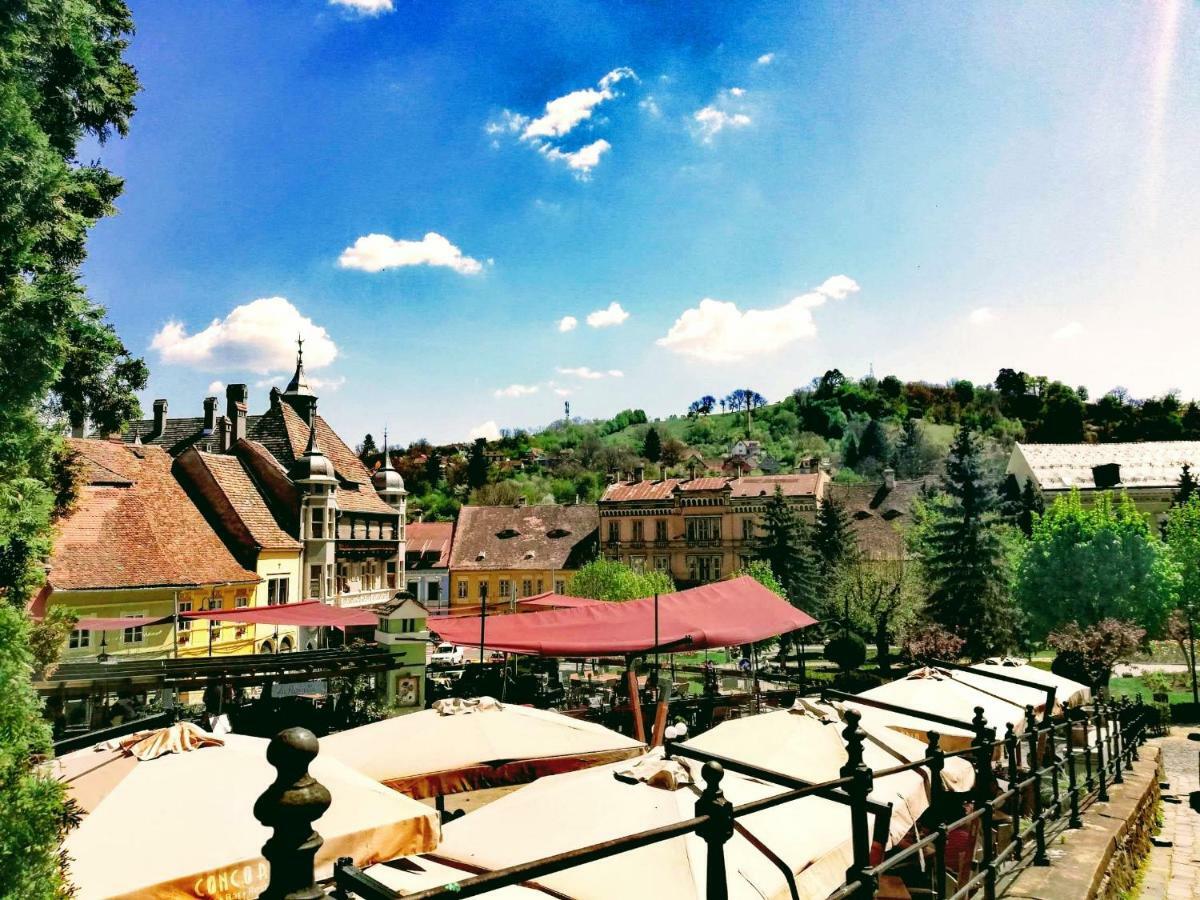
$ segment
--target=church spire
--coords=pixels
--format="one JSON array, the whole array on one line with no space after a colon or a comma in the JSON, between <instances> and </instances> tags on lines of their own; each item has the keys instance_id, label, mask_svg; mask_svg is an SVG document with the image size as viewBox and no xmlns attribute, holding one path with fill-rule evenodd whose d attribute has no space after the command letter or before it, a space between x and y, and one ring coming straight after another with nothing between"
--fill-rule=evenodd
<instances>
[{"instance_id":1,"label":"church spire","mask_svg":"<svg viewBox=\"0 0 1200 900\"><path fill-rule=\"evenodd\" d=\"M315 419L316 396L308 385L303 363L303 338L298 334L297 339L297 359L295 373L280 397L287 402L303 417L308 424L312 425Z\"/></svg>"}]
</instances>

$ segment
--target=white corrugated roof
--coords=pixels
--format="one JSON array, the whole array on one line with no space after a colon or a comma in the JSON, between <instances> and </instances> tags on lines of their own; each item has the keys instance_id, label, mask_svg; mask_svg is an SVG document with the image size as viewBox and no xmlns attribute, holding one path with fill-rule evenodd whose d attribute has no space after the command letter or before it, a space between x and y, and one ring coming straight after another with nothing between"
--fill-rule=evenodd
<instances>
[{"instance_id":1,"label":"white corrugated roof","mask_svg":"<svg viewBox=\"0 0 1200 900\"><path fill-rule=\"evenodd\" d=\"M1088 444L1018 444L1017 448L1032 470L1042 490L1060 490L1076 487L1082 490L1095 489L1093 467L1114 463L1120 466L1120 485L1131 488L1169 487L1178 484L1183 465L1187 464L1193 469L1200 469L1200 442L1166 441L1158 442Z\"/></svg>"}]
</instances>

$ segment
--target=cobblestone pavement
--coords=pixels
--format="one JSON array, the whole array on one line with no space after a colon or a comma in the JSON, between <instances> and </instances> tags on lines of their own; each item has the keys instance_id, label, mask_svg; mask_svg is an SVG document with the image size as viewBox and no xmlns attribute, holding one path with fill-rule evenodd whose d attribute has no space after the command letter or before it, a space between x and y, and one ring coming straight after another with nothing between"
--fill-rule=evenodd
<instances>
[{"instance_id":1,"label":"cobblestone pavement","mask_svg":"<svg viewBox=\"0 0 1200 900\"><path fill-rule=\"evenodd\" d=\"M1164 789L1164 797L1177 796L1181 802L1176 804L1164 801L1162 805L1163 826L1158 839L1173 842L1171 847L1153 847L1140 895L1143 900L1200 898L1200 815L1191 809L1189 798L1190 792L1200 790L1198 763L1200 756L1200 743L1187 740L1187 734L1200 728L1172 728L1169 738L1155 739L1161 746L1166 781L1170 783L1170 789Z\"/></svg>"}]
</instances>

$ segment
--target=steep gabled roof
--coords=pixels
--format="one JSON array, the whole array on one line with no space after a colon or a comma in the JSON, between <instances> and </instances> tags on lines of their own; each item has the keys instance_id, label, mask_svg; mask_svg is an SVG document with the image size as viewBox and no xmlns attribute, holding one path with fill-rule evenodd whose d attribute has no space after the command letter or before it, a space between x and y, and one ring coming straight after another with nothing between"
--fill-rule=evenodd
<instances>
[{"instance_id":1,"label":"steep gabled roof","mask_svg":"<svg viewBox=\"0 0 1200 900\"><path fill-rule=\"evenodd\" d=\"M529 570L576 569L594 557L598 548L598 511L595 505L541 505L537 506L466 506L461 509L455 528L450 561L450 569L525 569Z\"/></svg>"},{"instance_id":2,"label":"steep gabled roof","mask_svg":"<svg viewBox=\"0 0 1200 900\"><path fill-rule=\"evenodd\" d=\"M868 558L879 559L904 557L905 553L902 530L912 524L912 506L926 488L926 482L922 480L897 480L890 489L883 484L857 484L853 485L830 483L827 496L839 502L845 510L857 536L860 549Z\"/></svg>"},{"instance_id":3,"label":"steep gabled roof","mask_svg":"<svg viewBox=\"0 0 1200 900\"><path fill-rule=\"evenodd\" d=\"M454 523L450 522L416 522L406 525L406 568L448 568L450 560Z\"/></svg>"},{"instance_id":4,"label":"steep gabled roof","mask_svg":"<svg viewBox=\"0 0 1200 900\"><path fill-rule=\"evenodd\" d=\"M209 518L219 523L218 528L233 536L253 542L256 547L267 550L299 550L302 546L297 536L291 533L282 515L278 515L244 463L238 456L200 452L193 449L181 455L176 464L192 488L194 498Z\"/></svg>"},{"instance_id":5,"label":"steep gabled roof","mask_svg":"<svg viewBox=\"0 0 1200 900\"><path fill-rule=\"evenodd\" d=\"M83 459L89 483L83 486L75 509L60 522L50 563L49 585L58 590L89 590L161 586L180 587L222 583L258 583L260 577L238 563L172 474L172 458L160 447L123 444L117 441L70 439L69 446Z\"/></svg>"}]
</instances>

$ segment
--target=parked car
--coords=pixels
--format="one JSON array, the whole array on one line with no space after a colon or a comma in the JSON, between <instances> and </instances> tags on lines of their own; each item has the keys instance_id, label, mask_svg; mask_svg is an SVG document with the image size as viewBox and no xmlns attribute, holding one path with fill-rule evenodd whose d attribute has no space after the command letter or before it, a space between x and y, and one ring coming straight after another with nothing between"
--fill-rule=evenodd
<instances>
[{"instance_id":1,"label":"parked car","mask_svg":"<svg viewBox=\"0 0 1200 900\"><path fill-rule=\"evenodd\" d=\"M443 643L436 646L431 658L431 664L436 665L457 666L464 664L464 652L462 648L456 645L447 643Z\"/></svg>"}]
</instances>

